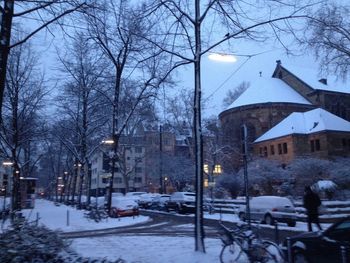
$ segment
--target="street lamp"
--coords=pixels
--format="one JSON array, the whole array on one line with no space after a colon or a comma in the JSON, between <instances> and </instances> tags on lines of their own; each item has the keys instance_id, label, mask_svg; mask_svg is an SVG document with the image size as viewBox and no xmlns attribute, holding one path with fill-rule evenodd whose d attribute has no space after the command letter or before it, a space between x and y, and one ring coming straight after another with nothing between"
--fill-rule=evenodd
<instances>
[{"instance_id":1,"label":"street lamp","mask_svg":"<svg viewBox=\"0 0 350 263\"><path fill-rule=\"evenodd\" d=\"M216 61L223 62L233 63L237 61L237 59L234 55L230 54L220 53L210 53L208 56L209 59L212 60Z\"/></svg>"}]
</instances>

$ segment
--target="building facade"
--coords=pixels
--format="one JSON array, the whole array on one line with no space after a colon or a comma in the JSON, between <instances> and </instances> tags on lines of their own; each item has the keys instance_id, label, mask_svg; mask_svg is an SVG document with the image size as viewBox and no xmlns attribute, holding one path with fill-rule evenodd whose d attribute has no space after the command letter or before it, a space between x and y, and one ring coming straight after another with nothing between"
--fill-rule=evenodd
<instances>
[{"instance_id":1,"label":"building facade","mask_svg":"<svg viewBox=\"0 0 350 263\"><path fill-rule=\"evenodd\" d=\"M346 131L324 131L312 134L287 134L281 137L275 137L264 142L256 140L261 136L268 132L282 121L295 112L303 113L318 108L325 110L345 120L350 120L350 90L346 89L345 85L334 84L329 80L322 78L318 79L316 75L301 69L288 69L282 66L281 61L277 61L276 67L271 78L258 77L245 92L224 111L219 116L223 132L222 144L228 144L235 145L239 147L242 143L241 126L246 125L248 132L247 139L248 149L250 153L258 156L266 156L272 159L277 159L283 162L287 162L301 155L305 154L323 157L336 154L342 155L348 144ZM313 140L316 147L320 141L323 150L311 151L311 146ZM329 145L334 142L334 146Z\"/></svg>"}]
</instances>

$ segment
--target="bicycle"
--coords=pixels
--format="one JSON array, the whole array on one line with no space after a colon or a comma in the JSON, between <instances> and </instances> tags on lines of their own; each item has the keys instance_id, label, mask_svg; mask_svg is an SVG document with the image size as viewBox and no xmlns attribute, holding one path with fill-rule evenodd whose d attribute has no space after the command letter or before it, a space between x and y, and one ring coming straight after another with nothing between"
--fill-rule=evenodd
<instances>
[{"instance_id":1,"label":"bicycle","mask_svg":"<svg viewBox=\"0 0 350 263\"><path fill-rule=\"evenodd\" d=\"M220 234L220 238L223 242L223 246L220 255L220 263L239 262L264 263L276 263L284 261L282 252L278 245L271 241L262 239L255 235L251 229L246 225L239 227L235 229L230 229L221 223L220 224L221 230Z\"/></svg>"}]
</instances>

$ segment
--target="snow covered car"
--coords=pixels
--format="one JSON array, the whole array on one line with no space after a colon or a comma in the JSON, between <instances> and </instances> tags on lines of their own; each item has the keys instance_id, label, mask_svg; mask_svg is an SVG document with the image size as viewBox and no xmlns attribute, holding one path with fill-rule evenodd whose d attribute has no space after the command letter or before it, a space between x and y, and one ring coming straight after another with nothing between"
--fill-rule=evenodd
<instances>
[{"instance_id":1,"label":"snow covered car","mask_svg":"<svg viewBox=\"0 0 350 263\"><path fill-rule=\"evenodd\" d=\"M295 211L295 208L291 200L285 197L273 196L260 196L256 197L252 197L249 204L250 208L250 220L257 221L271 225L273 225L275 221L280 222L287 223L287 225L293 227L296 225L297 215ZM246 219L246 209L245 205L242 205L239 210L238 213L239 218L243 221L247 220Z\"/></svg>"},{"instance_id":2,"label":"snow covered car","mask_svg":"<svg viewBox=\"0 0 350 263\"><path fill-rule=\"evenodd\" d=\"M135 200L137 203L140 200L140 196L144 194L148 194L145 192L128 192L125 194L125 198L126 196L127 198Z\"/></svg>"},{"instance_id":3,"label":"snow covered car","mask_svg":"<svg viewBox=\"0 0 350 263\"><path fill-rule=\"evenodd\" d=\"M139 207L136 201L132 199L123 197L113 197L112 200L110 216L113 217L131 216L135 216L139 215Z\"/></svg>"},{"instance_id":4,"label":"snow covered car","mask_svg":"<svg viewBox=\"0 0 350 263\"><path fill-rule=\"evenodd\" d=\"M153 201L155 197L159 196L161 194L153 193L145 193L147 194L142 194L139 199L138 202L140 208L144 208L146 209L150 207L151 206Z\"/></svg>"},{"instance_id":5,"label":"snow covered car","mask_svg":"<svg viewBox=\"0 0 350 263\"><path fill-rule=\"evenodd\" d=\"M174 192L170 197L169 201L166 202L166 207L167 211L174 211L178 213L194 213L195 211L195 197L196 197L195 193L189 192Z\"/></svg>"},{"instance_id":6,"label":"snow covered car","mask_svg":"<svg viewBox=\"0 0 350 263\"><path fill-rule=\"evenodd\" d=\"M303 233L290 237L291 252L292 252L291 258L293 263L305 262L314 263L324 263L328 262L337 263L349 262L350 256L350 217L345 217L332 225L324 231ZM282 248L286 256L285 258L288 258L287 240L284 240Z\"/></svg>"},{"instance_id":7,"label":"snow covered car","mask_svg":"<svg viewBox=\"0 0 350 263\"><path fill-rule=\"evenodd\" d=\"M167 203L170 199L170 195L166 194L161 194L155 197L154 198L151 205L150 204L150 209L164 211L166 211L166 201Z\"/></svg>"}]
</instances>

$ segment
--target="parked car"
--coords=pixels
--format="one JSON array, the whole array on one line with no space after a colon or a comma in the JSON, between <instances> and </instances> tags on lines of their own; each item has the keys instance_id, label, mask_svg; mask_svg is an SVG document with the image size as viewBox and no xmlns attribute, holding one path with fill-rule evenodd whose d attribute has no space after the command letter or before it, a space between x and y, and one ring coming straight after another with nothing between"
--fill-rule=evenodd
<instances>
[{"instance_id":1,"label":"parked car","mask_svg":"<svg viewBox=\"0 0 350 263\"><path fill-rule=\"evenodd\" d=\"M133 216L135 216L139 215L139 207L136 201L132 199L123 197L112 197L111 211L110 214L111 217Z\"/></svg>"},{"instance_id":2,"label":"parked car","mask_svg":"<svg viewBox=\"0 0 350 263\"><path fill-rule=\"evenodd\" d=\"M271 225L273 225L275 221L280 222L286 223L293 228L296 225L297 215L295 211L295 208L291 200L285 197L273 196L260 196L251 198L249 203L250 209L250 219ZM246 219L246 209L245 205L240 207L238 214L239 218L243 221L247 220Z\"/></svg>"},{"instance_id":3,"label":"parked car","mask_svg":"<svg viewBox=\"0 0 350 263\"><path fill-rule=\"evenodd\" d=\"M303 262L314 263L337 263L350 262L350 217L346 217L335 223L325 230L318 232L309 232L290 237L292 257L292 262L297 263ZM285 240L282 247L287 259L288 257L287 240ZM342 246L344 246L346 253L342 255Z\"/></svg>"},{"instance_id":4,"label":"parked car","mask_svg":"<svg viewBox=\"0 0 350 263\"><path fill-rule=\"evenodd\" d=\"M149 208L151 209L163 211L166 211L166 201L167 203L170 199L170 195L166 194L161 194L154 197L151 204Z\"/></svg>"},{"instance_id":5,"label":"parked car","mask_svg":"<svg viewBox=\"0 0 350 263\"><path fill-rule=\"evenodd\" d=\"M144 209L150 208L155 197L159 196L161 194L155 193L147 193L145 194L141 194L139 199L138 202L140 208L146 208Z\"/></svg>"},{"instance_id":6,"label":"parked car","mask_svg":"<svg viewBox=\"0 0 350 263\"><path fill-rule=\"evenodd\" d=\"M135 200L137 203L140 199L140 196L144 194L146 194L146 192L127 192L125 195L125 197Z\"/></svg>"},{"instance_id":7,"label":"parked car","mask_svg":"<svg viewBox=\"0 0 350 263\"><path fill-rule=\"evenodd\" d=\"M169 211L175 211L179 213L194 213L195 211L195 193L189 192L174 192L170 197L169 201L166 202L166 210Z\"/></svg>"}]
</instances>

